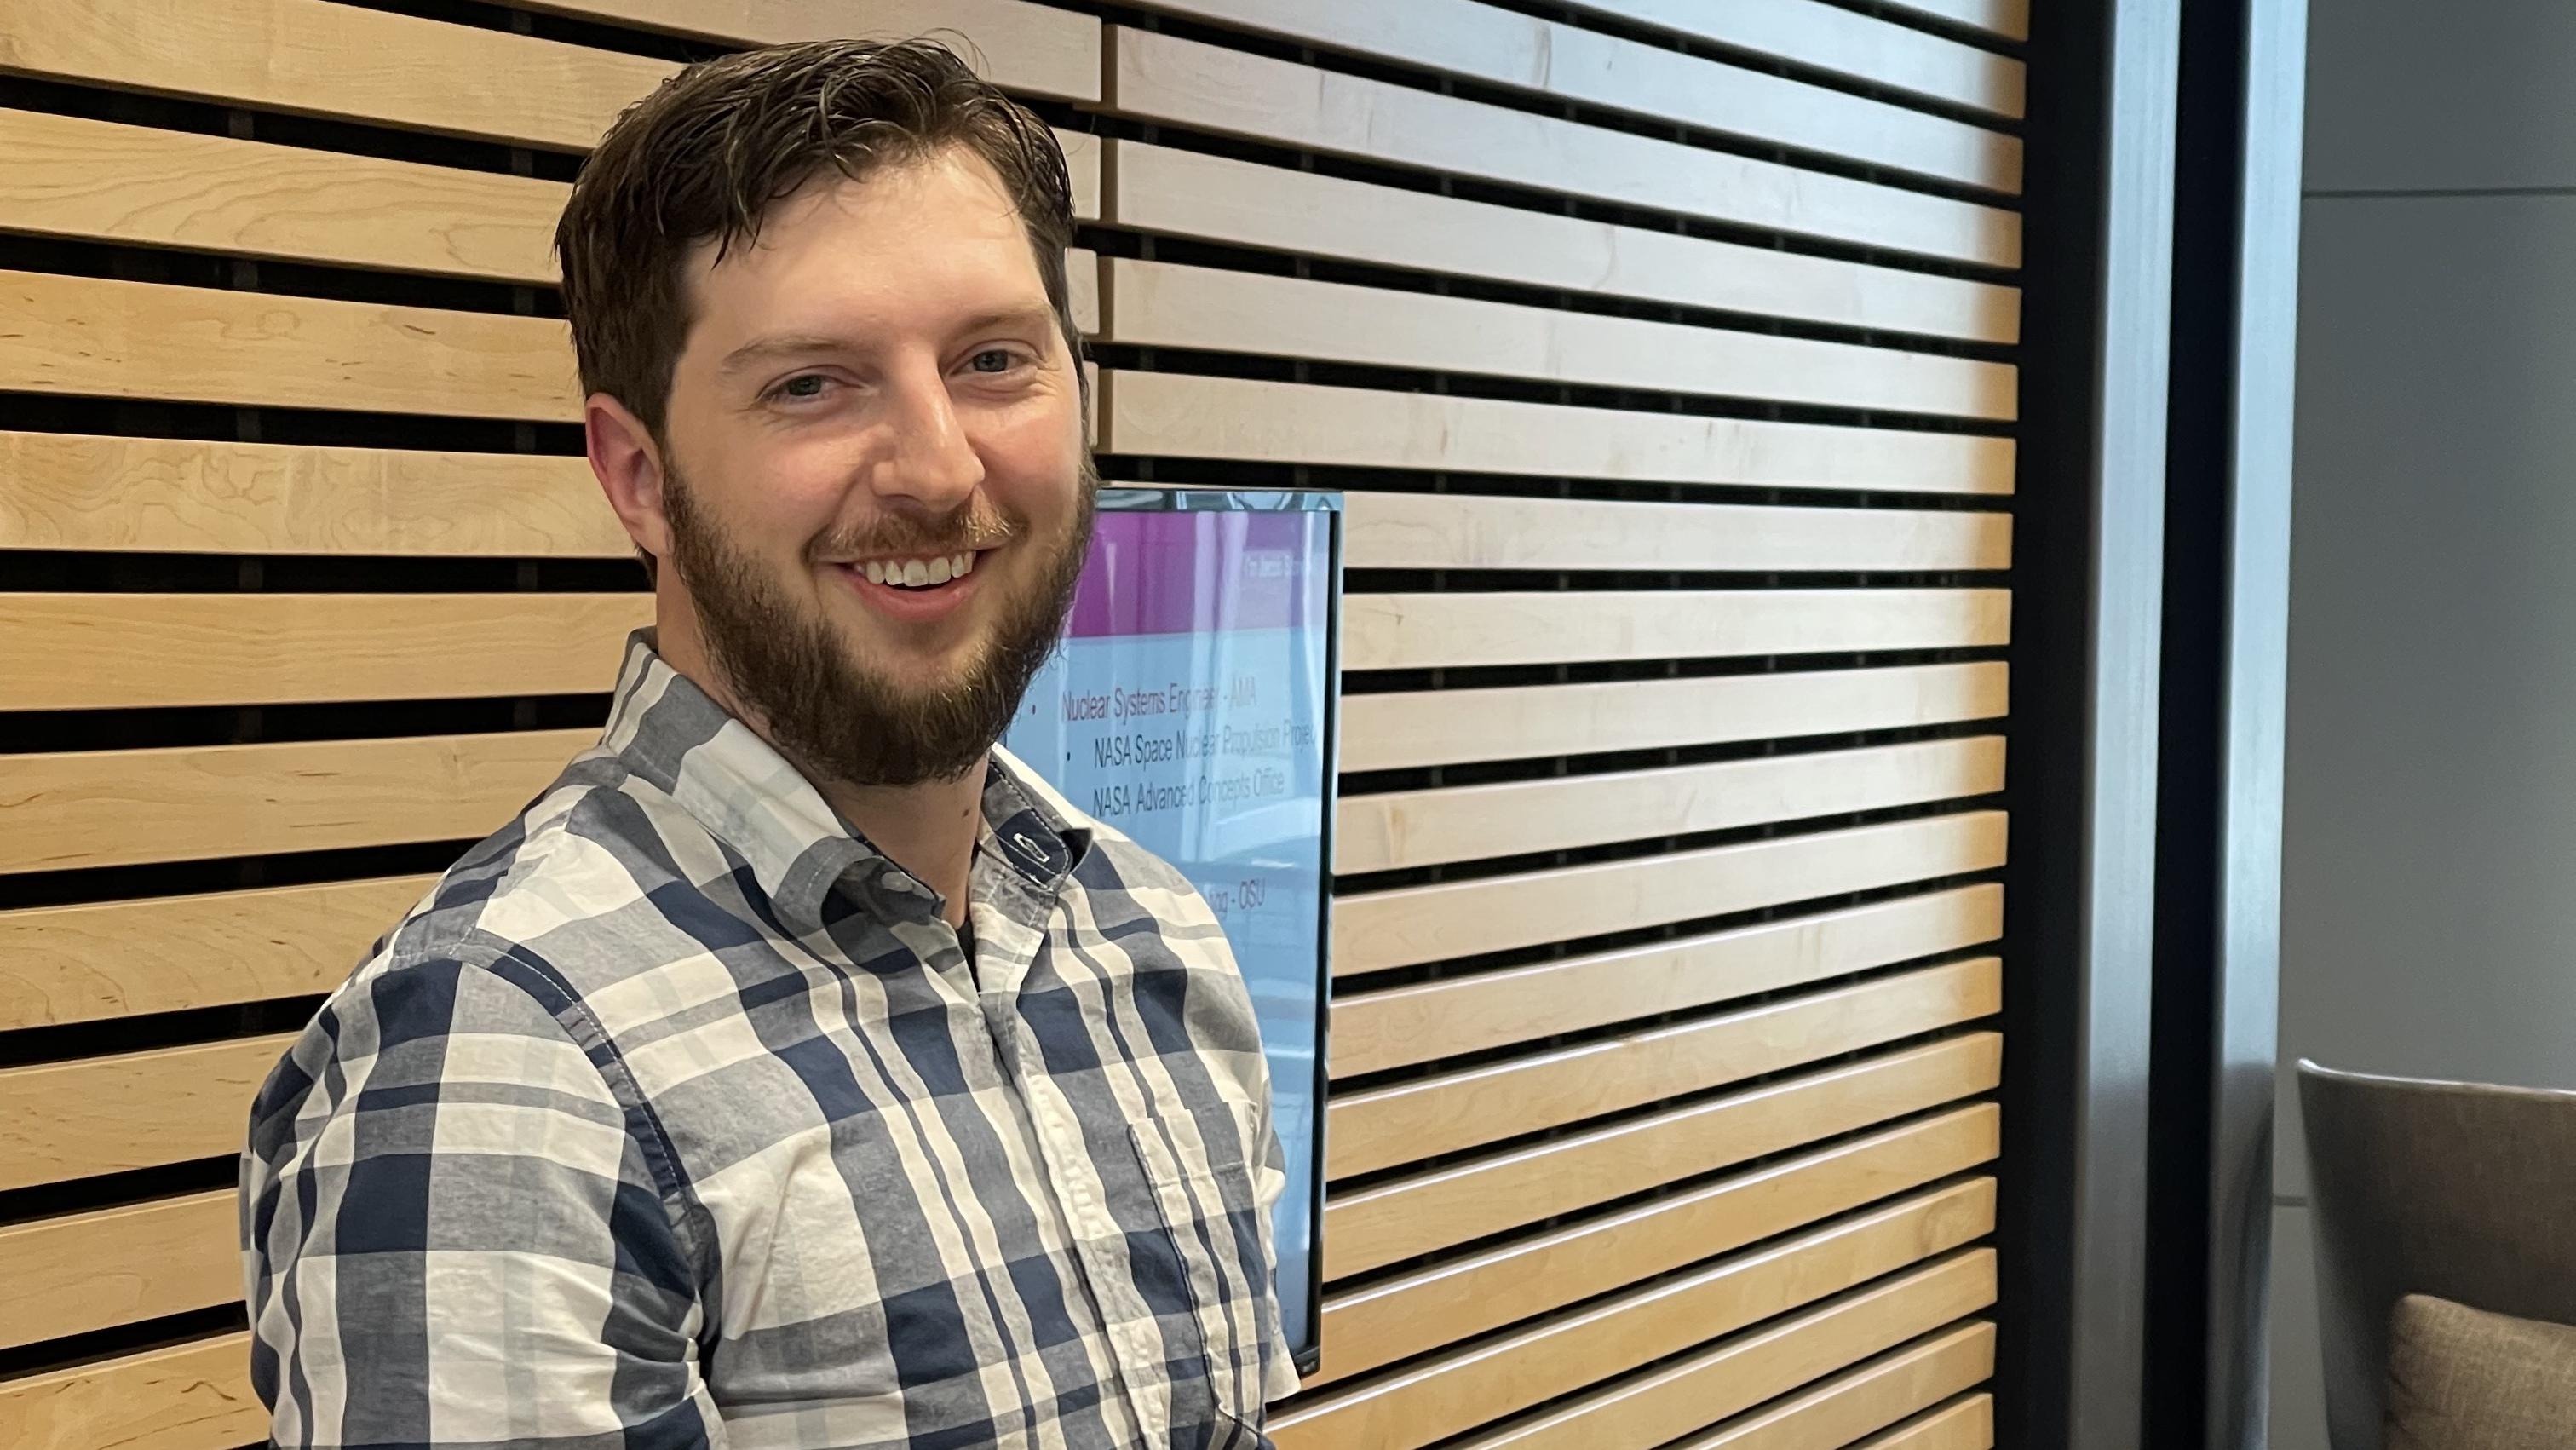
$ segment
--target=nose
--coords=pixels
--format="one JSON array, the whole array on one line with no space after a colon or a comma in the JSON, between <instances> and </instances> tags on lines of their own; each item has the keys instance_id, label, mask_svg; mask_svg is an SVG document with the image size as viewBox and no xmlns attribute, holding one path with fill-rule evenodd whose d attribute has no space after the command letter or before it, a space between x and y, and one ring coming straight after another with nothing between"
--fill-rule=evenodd
<instances>
[{"instance_id":1,"label":"nose","mask_svg":"<svg viewBox=\"0 0 2576 1450\"><path fill-rule=\"evenodd\" d=\"M926 512L943 515L962 506L985 477L985 467L956 409L944 377L934 369L887 390L886 445L871 471L870 488L881 500L903 500Z\"/></svg>"}]
</instances>

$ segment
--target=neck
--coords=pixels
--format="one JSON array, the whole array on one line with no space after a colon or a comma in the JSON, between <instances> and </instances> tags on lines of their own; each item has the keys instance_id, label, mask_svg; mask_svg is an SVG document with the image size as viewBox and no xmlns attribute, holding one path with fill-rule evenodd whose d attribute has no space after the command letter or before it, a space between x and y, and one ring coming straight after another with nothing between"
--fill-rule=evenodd
<instances>
[{"instance_id":1,"label":"neck","mask_svg":"<svg viewBox=\"0 0 2576 1450\"><path fill-rule=\"evenodd\" d=\"M748 706L714 667L689 610L663 608L655 645L666 664L696 684L729 713L782 753L842 817L879 852L939 895L952 928L966 921L974 848L979 834L987 766L979 764L960 777L902 787L859 787L830 778L779 745L761 714Z\"/></svg>"}]
</instances>

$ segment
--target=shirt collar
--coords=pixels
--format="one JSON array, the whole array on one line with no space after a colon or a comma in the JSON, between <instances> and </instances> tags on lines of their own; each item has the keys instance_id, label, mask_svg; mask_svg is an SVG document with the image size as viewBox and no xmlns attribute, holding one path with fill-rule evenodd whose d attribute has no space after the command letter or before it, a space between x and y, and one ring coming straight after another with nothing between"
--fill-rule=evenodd
<instances>
[{"instance_id":1,"label":"shirt collar","mask_svg":"<svg viewBox=\"0 0 2576 1450\"><path fill-rule=\"evenodd\" d=\"M659 655L653 629L632 634L602 741L636 776L666 793L720 841L741 855L784 926L800 938L821 929L832 892L859 869L866 896L912 897L883 906L910 914L935 910L935 895L898 868L855 831L787 759ZM980 842L1034 882L1050 886L1081 861L1092 835L1064 798L998 746L987 774Z\"/></svg>"}]
</instances>

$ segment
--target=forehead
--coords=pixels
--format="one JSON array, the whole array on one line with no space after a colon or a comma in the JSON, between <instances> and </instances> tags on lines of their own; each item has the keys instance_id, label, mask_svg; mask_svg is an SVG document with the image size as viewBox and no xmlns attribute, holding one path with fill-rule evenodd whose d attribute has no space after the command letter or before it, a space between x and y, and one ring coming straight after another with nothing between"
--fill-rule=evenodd
<instances>
[{"instance_id":1,"label":"forehead","mask_svg":"<svg viewBox=\"0 0 2576 1450\"><path fill-rule=\"evenodd\" d=\"M842 322L883 327L936 321L942 314L981 314L1046 298L1025 224L998 172L972 151L958 146L871 170L856 180L831 169L776 203L764 214L756 242L732 244L719 259L712 239L694 246L684 267L697 334L731 337L792 321L806 327Z\"/></svg>"}]
</instances>

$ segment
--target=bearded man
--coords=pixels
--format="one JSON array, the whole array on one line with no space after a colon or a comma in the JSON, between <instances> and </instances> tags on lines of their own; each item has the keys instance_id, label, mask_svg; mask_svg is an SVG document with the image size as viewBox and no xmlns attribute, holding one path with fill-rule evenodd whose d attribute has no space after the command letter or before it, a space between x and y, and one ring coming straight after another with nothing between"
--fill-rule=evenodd
<instances>
[{"instance_id":1,"label":"bearded man","mask_svg":"<svg viewBox=\"0 0 2576 1450\"><path fill-rule=\"evenodd\" d=\"M1270 1212L1284 1181L1253 1010L1216 919L1175 871L1078 811L995 745L1060 632L1087 546L1095 488L1063 258L1073 230L1066 166L1048 128L936 45L832 42L740 54L688 68L624 115L584 167L557 233L594 473L653 576L658 625L630 641L603 739L512 823L464 856L321 1010L256 1101L242 1179L255 1380L282 1447L1264 1447L1264 1403L1295 1388L1271 1283Z\"/></svg>"}]
</instances>

